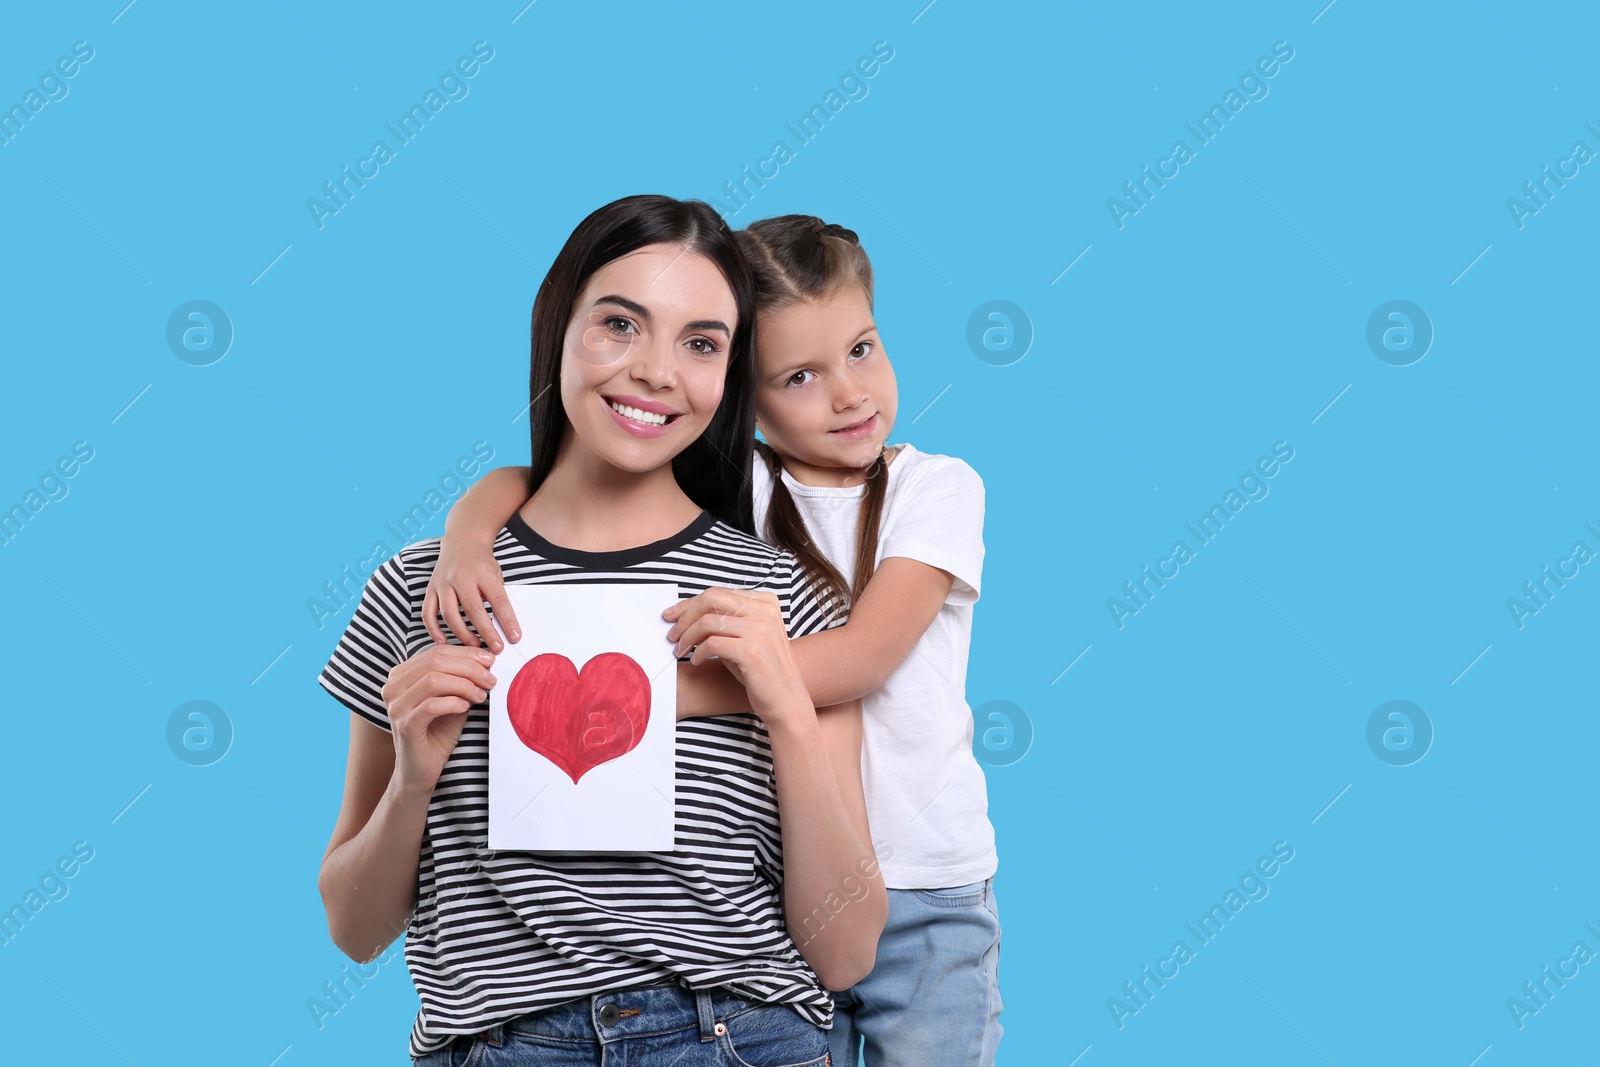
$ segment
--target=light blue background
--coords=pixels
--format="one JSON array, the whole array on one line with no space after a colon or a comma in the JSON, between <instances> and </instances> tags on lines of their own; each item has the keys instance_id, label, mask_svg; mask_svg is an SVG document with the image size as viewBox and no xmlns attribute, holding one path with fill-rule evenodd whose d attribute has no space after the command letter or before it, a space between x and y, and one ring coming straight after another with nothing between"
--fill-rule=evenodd
<instances>
[{"instance_id":1,"label":"light blue background","mask_svg":"<svg viewBox=\"0 0 1600 1067\"><path fill-rule=\"evenodd\" d=\"M401 1063L417 997L397 957L319 1028L308 1004L347 962L328 939L315 874L339 805L349 715L313 682L349 612L318 627L306 605L480 440L504 463L526 461L527 318L541 272L584 213L640 190L719 200L879 40L895 55L732 222L804 210L857 229L878 270L877 313L902 389L896 439L967 459L988 485L987 558L968 683L969 702L1014 701L1035 732L1025 757L987 772L1000 858L1005 1064L1594 1064L1600 963L1590 963L1519 1029L1506 1003L1600 924L1594 802L1596 577L1587 566L1520 630L1506 603L1600 524L1594 444L1596 234L1600 165L1589 164L1519 229L1506 202L1600 125L1600 17L1582 3L1115 5L738 4L333 6L286 0L213 5L115 1L9 10L0 39L0 103L15 103L79 39L96 54L0 153L5 389L0 505L10 508L79 440L95 455L1 552L9 688L0 905L18 904L57 858L87 840L95 855L0 953L9 1063ZM1279 440L1295 450L1270 487L1120 630L1106 605ZM320 231L305 205L480 39L495 58ZM1296 850L1269 886L1120 1030L1107 1005L1279 840ZM1170 148L1278 40L1295 53L1224 131L1119 230L1105 202ZM237 334L225 359L195 368L166 347L167 317L192 298L220 304ZM1424 360L1395 368L1366 347L1368 315L1393 298L1421 305L1437 333ZM1388 766L1366 744L1367 717L1391 698L1422 706L1437 734L1420 763ZM219 763L189 767L166 744L168 716L194 698L223 707L236 735ZM967 347L968 316L992 298L1025 308L1035 339L1021 362L993 367Z\"/></svg>"}]
</instances>

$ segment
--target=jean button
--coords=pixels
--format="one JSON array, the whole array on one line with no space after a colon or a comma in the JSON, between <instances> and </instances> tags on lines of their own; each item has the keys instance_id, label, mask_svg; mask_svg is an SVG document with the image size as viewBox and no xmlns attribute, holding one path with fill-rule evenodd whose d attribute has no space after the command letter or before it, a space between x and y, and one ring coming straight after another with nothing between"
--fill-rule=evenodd
<instances>
[{"instance_id":1,"label":"jean button","mask_svg":"<svg viewBox=\"0 0 1600 1067\"><path fill-rule=\"evenodd\" d=\"M607 1003L600 1010L598 1014L598 1019L601 1024L608 1027L614 1026L619 1022L621 1015L619 1010L615 1004L611 1003Z\"/></svg>"}]
</instances>

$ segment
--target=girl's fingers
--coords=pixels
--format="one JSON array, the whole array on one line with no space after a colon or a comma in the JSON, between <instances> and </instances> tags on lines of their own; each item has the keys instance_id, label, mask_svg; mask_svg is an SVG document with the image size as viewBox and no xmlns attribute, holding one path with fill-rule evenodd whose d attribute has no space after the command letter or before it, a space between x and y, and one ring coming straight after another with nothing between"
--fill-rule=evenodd
<instances>
[{"instance_id":1,"label":"girl's fingers","mask_svg":"<svg viewBox=\"0 0 1600 1067\"><path fill-rule=\"evenodd\" d=\"M474 589L463 600L463 611L476 629L478 634L493 652L498 654L502 649L503 643L490 620L482 598L481 591Z\"/></svg>"},{"instance_id":2,"label":"girl's fingers","mask_svg":"<svg viewBox=\"0 0 1600 1067\"><path fill-rule=\"evenodd\" d=\"M462 608L457 598L454 588L446 584L439 590L444 607L444 616L447 624L452 632L462 644L470 648L478 647L480 643L467 627L462 617Z\"/></svg>"},{"instance_id":3,"label":"girl's fingers","mask_svg":"<svg viewBox=\"0 0 1600 1067\"><path fill-rule=\"evenodd\" d=\"M520 640L520 627L509 597L506 592L503 580L492 587L489 599L495 614L510 641L514 642Z\"/></svg>"},{"instance_id":4,"label":"girl's fingers","mask_svg":"<svg viewBox=\"0 0 1600 1067\"><path fill-rule=\"evenodd\" d=\"M447 642L438 624L437 617L439 610L439 600L437 592L431 583L426 593L423 606L423 616L426 630L437 645L445 645Z\"/></svg>"}]
</instances>

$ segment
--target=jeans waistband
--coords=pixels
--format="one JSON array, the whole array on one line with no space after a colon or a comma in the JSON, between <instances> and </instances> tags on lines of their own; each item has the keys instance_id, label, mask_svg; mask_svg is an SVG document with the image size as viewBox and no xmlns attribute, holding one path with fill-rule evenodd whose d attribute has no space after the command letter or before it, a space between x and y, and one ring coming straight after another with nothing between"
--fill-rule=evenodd
<instances>
[{"instance_id":1,"label":"jeans waistband","mask_svg":"<svg viewBox=\"0 0 1600 1067\"><path fill-rule=\"evenodd\" d=\"M507 1031L573 1041L603 1042L693 1028L702 1042L712 1042L727 1030L722 1020L753 1005L752 1001L720 989L690 990L672 982L605 991L499 1022L476 1035L495 1048L503 1045Z\"/></svg>"}]
</instances>

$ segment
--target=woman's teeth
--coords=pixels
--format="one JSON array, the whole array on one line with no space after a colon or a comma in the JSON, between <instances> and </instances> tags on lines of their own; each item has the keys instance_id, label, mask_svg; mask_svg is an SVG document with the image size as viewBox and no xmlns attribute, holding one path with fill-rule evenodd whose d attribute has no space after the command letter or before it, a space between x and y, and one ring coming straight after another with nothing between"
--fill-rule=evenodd
<instances>
[{"instance_id":1,"label":"woman's teeth","mask_svg":"<svg viewBox=\"0 0 1600 1067\"><path fill-rule=\"evenodd\" d=\"M612 409L626 417L643 424L655 426L665 425L668 420L666 415L646 411L612 401L608 401Z\"/></svg>"}]
</instances>

